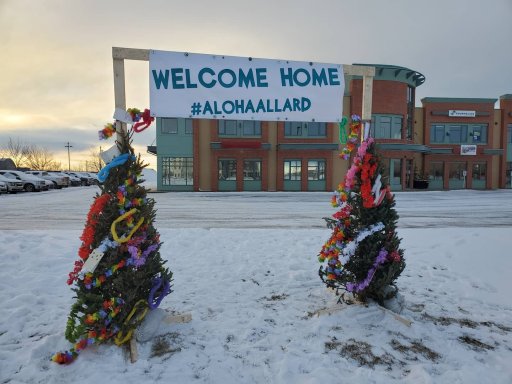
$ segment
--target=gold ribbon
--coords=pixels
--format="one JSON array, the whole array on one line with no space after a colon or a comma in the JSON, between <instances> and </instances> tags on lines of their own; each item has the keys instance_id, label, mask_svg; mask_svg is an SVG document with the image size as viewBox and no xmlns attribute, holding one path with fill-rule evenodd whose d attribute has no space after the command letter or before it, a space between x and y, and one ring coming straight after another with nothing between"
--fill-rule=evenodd
<instances>
[{"instance_id":1,"label":"gold ribbon","mask_svg":"<svg viewBox=\"0 0 512 384\"><path fill-rule=\"evenodd\" d=\"M120 222L137 212L137 208L132 208L131 210L125 213L119 217L115 220L113 222L111 226L111 231L113 238L113 240L119 243L123 243L128 242L136 231L137 231L144 221L144 219L142 216L132 230L129 232L127 236L125 236L119 237L116 230L116 225Z\"/></svg>"},{"instance_id":2,"label":"gold ribbon","mask_svg":"<svg viewBox=\"0 0 512 384\"><path fill-rule=\"evenodd\" d=\"M128 324L139 308L137 308L143 304L144 308L140 314L136 316L136 322L138 323L143 320L147 313L149 308L146 300L139 300L135 305L125 320L124 325L128 325ZM117 333L114 339L114 343L119 346L127 342L131 339L133 334L134 329L132 326L129 330L125 336L123 336L123 331L121 330Z\"/></svg>"}]
</instances>

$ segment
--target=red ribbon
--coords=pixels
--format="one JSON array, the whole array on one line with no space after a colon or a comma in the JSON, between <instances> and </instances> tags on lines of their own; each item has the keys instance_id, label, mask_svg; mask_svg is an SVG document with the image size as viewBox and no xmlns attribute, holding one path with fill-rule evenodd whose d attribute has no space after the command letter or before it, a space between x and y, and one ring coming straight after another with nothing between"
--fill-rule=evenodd
<instances>
[{"instance_id":1,"label":"red ribbon","mask_svg":"<svg viewBox=\"0 0 512 384\"><path fill-rule=\"evenodd\" d=\"M138 133L139 133L149 127L154 120L154 119L155 118L150 116L150 111L149 109L145 109L141 116L141 121L134 124L132 130Z\"/></svg>"}]
</instances>

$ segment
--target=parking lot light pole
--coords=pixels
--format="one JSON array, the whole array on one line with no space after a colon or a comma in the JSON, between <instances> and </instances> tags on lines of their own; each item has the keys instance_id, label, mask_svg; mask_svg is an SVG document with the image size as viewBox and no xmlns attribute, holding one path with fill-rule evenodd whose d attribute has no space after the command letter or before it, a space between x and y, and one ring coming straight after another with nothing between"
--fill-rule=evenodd
<instances>
[{"instance_id":1,"label":"parking lot light pole","mask_svg":"<svg viewBox=\"0 0 512 384\"><path fill-rule=\"evenodd\" d=\"M66 146L68 153L68 171L70 171L70 149L72 146L68 141Z\"/></svg>"}]
</instances>

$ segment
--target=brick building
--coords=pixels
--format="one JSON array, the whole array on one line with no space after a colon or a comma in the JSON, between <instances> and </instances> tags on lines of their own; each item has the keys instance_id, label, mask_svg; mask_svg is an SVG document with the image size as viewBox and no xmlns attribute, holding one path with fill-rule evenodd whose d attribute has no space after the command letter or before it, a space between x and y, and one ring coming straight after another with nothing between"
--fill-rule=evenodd
<instances>
[{"instance_id":1,"label":"brick building","mask_svg":"<svg viewBox=\"0 0 512 384\"><path fill-rule=\"evenodd\" d=\"M371 135L375 137L388 170L392 190L412 190L419 187L437 190L468 188L473 189L510 188L512 167L512 95L501 95L498 109L493 109L497 99L451 98L423 98L421 108L415 107L415 91L426 79L421 73L399 66L372 64L376 71L373 86ZM350 162L339 158L338 126L334 123L306 122L280 122L167 118L157 118L157 130L156 145L147 149L157 156L158 191L332 191L343 179ZM346 115L361 114L363 80L357 77L347 77L345 82L344 109ZM428 183L419 183L419 175L425 175Z\"/></svg>"}]
</instances>

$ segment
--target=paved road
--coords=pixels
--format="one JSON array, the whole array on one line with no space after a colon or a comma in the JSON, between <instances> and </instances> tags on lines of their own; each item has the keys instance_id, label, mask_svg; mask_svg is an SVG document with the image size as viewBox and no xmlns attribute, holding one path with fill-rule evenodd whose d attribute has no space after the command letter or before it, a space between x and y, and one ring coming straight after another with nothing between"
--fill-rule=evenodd
<instances>
[{"instance_id":1,"label":"paved road","mask_svg":"<svg viewBox=\"0 0 512 384\"><path fill-rule=\"evenodd\" d=\"M188 228L192 227L211 228L325 228L323 217L329 216L336 211L330 205L331 193L283 192L201 193L152 193L148 195L156 201L157 214L156 221L157 228ZM397 203L396 208L400 218L397 226L404 228L425 227L479 227L512 226L512 190L482 191L469 191L428 192L399 192L395 194ZM100 189L92 186L36 193L26 193L0 196L0 230L49 229L82 229L93 197Z\"/></svg>"}]
</instances>

